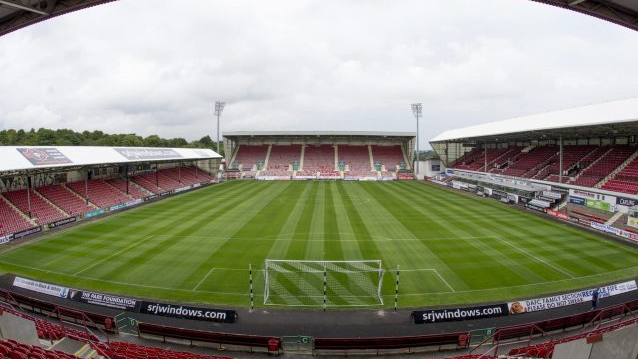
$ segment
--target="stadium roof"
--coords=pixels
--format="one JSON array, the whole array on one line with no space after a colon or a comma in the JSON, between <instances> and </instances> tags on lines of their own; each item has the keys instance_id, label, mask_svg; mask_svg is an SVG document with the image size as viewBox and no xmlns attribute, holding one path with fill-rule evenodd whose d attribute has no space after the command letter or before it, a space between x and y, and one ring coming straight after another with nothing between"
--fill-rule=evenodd
<instances>
[{"instance_id":1,"label":"stadium roof","mask_svg":"<svg viewBox=\"0 0 638 359\"><path fill-rule=\"evenodd\" d=\"M533 1L575 11L602 19L638 31L638 1L634 0L531 0Z\"/></svg>"},{"instance_id":2,"label":"stadium roof","mask_svg":"<svg viewBox=\"0 0 638 359\"><path fill-rule=\"evenodd\" d=\"M490 139L506 140L511 139L535 139L562 135L568 137L615 137L627 135L635 135L638 131L638 98L602 103L527 116L501 121L494 122L446 131L430 140L431 143L450 141L460 141Z\"/></svg>"},{"instance_id":3,"label":"stadium roof","mask_svg":"<svg viewBox=\"0 0 638 359\"><path fill-rule=\"evenodd\" d=\"M357 131L276 131L231 131L229 132L225 132L223 136L228 138L233 137L356 137L358 136L365 137L416 137L416 132L379 132Z\"/></svg>"},{"instance_id":4,"label":"stadium roof","mask_svg":"<svg viewBox=\"0 0 638 359\"><path fill-rule=\"evenodd\" d=\"M116 0L0 0L0 36L30 25L61 15L78 10L114 1Z\"/></svg>"},{"instance_id":5,"label":"stadium roof","mask_svg":"<svg viewBox=\"0 0 638 359\"><path fill-rule=\"evenodd\" d=\"M76 146L1 146L0 151L0 173L35 170L57 169L67 167L90 166L97 166L107 164L119 164L149 162L160 162L220 159L220 155L209 149L173 148L116 147Z\"/></svg>"},{"instance_id":6,"label":"stadium roof","mask_svg":"<svg viewBox=\"0 0 638 359\"><path fill-rule=\"evenodd\" d=\"M78 10L113 1L116 0L0 0L0 36L30 25L61 15ZM530 0L536 2L543 3L562 8L568 9L593 16L638 31L638 1L634 0Z\"/></svg>"}]
</instances>

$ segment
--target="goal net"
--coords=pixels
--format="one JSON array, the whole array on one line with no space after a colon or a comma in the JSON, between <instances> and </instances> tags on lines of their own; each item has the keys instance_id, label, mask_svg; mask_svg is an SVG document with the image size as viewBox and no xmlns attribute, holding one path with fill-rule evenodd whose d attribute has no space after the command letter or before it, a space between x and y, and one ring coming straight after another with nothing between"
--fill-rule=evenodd
<instances>
[{"instance_id":1,"label":"goal net","mask_svg":"<svg viewBox=\"0 0 638 359\"><path fill-rule=\"evenodd\" d=\"M331 306L335 307L348 306L364 306L383 305L382 290L383 271L381 260L341 261L274 260L266 259L264 271L265 281L264 304L269 305L294 306Z\"/></svg>"}]
</instances>

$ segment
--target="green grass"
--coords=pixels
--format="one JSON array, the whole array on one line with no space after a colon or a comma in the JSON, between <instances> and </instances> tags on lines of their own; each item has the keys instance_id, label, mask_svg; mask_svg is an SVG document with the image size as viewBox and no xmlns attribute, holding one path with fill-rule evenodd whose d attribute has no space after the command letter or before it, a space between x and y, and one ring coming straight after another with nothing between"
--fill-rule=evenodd
<instances>
[{"instance_id":1,"label":"green grass","mask_svg":"<svg viewBox=\"0 0 638 359\"><path fill-rule=\"evenodd\" d=\"M381 259L386 270L383 289L386 306L393 305L395 270L398 264L401 269L399 306L407 307L474 303L533 297L545 294L588 287L638 276L638 251L575 228L513 209L492 200L466 196L419 183L405 182L382 183L362 182L266 182L242 181L208 187L52 234L41 240L0 254L0 270L82 289L173 301L249 306L248 267L251 263L255 269L256 305L263 302L263 274L260 270L265 259L348 260Z\"/></svg>"}]
</instances>

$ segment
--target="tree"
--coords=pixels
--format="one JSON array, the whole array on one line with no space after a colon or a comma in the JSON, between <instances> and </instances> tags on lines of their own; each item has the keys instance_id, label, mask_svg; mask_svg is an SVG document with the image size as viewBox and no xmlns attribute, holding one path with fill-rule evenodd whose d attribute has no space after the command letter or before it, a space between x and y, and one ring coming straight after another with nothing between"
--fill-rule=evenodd
<instances>
[{"instance_id":1,"label":"tree","mask_svg":"<svg viewBox=\"0 0 638 359\"><path fill-rule=\"evenodd\" d=\"M179 147L202 148L214 148L215 144L209 136L205 136L198 140L190 142L183 138L162 139L157 135L150 135L145 138L133 133L125 134L106 134L101 131L91 131L76 132L70 129L60 129L54 130L43 128L36 130L31 128L30 131L10 129L0 131L0 145L29 145L36 146L40 145L55 146L113 146L136 147Z\"/></svg>"},{"instance_id":2,"label":"tree","mask_svg":"<svg viewBox=\"0 0 638 359\"><path fill-rule=\"evenodd\" d=\"M212 140L209 135L206 135L199 140L199 143L203 146L201 147L212 148L216 145L214 145Z\"/></svg>"}]
</instances>

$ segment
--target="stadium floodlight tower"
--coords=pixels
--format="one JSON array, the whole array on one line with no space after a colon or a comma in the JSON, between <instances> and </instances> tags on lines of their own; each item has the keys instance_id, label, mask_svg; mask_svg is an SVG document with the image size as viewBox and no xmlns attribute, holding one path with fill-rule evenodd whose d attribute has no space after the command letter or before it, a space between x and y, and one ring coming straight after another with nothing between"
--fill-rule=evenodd
<instances>
[{"instance_id":1,"label":"stadium floodlight tower","mask_svg":"<svg viewBox=\"0 0 638 359\"><path fill-rule=\"evenodd\" d=\"M412 111L416 119L416 175L418 180L419 168L419 119L422 115L422 104L420 103L414 103L410 106L412 107Z\"/></svg>"},{"instance_id":2,"label":"stadium floodlight tower","mask_svg":"<svg viewBox=\"0 0 638 359\"><path fill-rule=\"evenodd\" d=\"M220 135L219 137L220 131L220 119L221 113L222 113L225 106L225 102L221 101L216 101L214 105L214 113L217 118L217 152L221 154L220 147Z\"/></svg>"}]
</instances>

